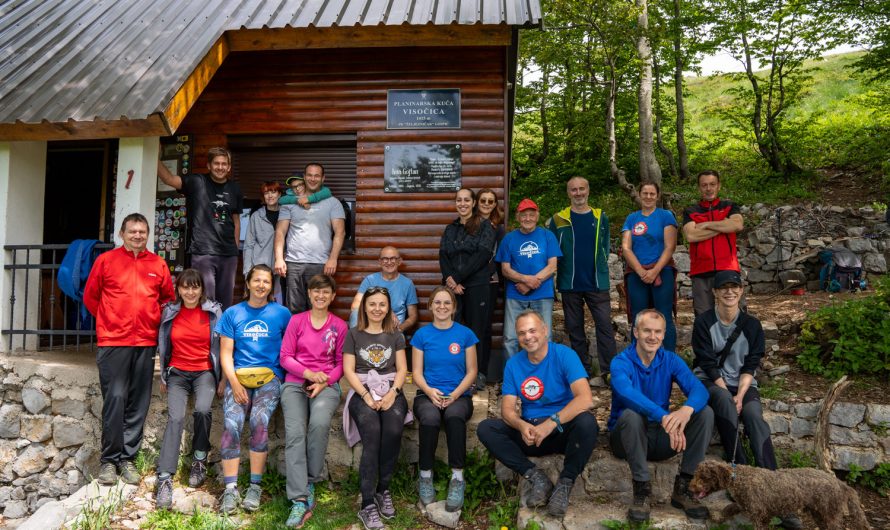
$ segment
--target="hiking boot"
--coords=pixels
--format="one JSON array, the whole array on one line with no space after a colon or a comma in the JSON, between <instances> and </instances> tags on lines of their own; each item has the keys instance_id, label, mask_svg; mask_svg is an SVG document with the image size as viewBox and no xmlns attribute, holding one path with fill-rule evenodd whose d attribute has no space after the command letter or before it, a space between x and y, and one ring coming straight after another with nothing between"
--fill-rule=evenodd
<instances>
[{"instance_id":1,"label":"hiking boot","mask_svg":"<svg viewBox=\"0 0 890 530\"><path fill-rule=\"evenodd\" d=\"M678 474L675 478L673 492L671 498L671 505L676 508L683 510L688 518L692 519L705 520L709 518L709 509L703 505L688 490L689 481Z\"/></svg>"},{"instance_id":2,"label":"hiking boot","mask_svg":"<svg viewBox=\"0 0 890 530\"><path fill-rule=\"evenodd\" d=\"M124 483L132 485L138 485L141 480L141 476L132 461L124 461L120 463L120 478Z\"/></svg>"},{"instance_id":3,"label":"hiking boot","mask_svg":"<svg viewBox=\"0 0 890 530\"><path fill-rule=\"evenodd\" d=\"M156 507L158 509L168 509L172 506L173 486L171 476L163 479L159 478L158 477L155 495Z\"/></svg>"},{"instance_id":4,"label":"hiking boot","mask_svg":"<svg viewBox=\"0 0 890 530\"><path fill-rule=\"evenodd\" d=\"M220 505L219 509L222 514L230 514L236 512L241 502L241 498L237 488L226 488L223 493L220 501Z\"/></svg>"},{"instance_id":5,"label":"hiking boot","mask_svg":"<svg viewBox=\"0 0 890 530\"><path fill-rule=\"evenodd\" d=\"M115 464L110 462L106 462L101 465L99 474L96 479L99 484L106 485L113 485L119 481Z\"/></svg>"},{"instance_id":6,"label":"hiking boot","mask_svg":"<svg viewBox=\"0 0 890 530\"><path fill-rule=\"evenodd\" d=\"M466 485L465 481L452 478L449 482L446 499L446 511L451 512L455 512L461 509L463 504Z\"/></svg>"},{"instance_id":7,"label":"hiking boot","mask_svg":"<svg viewBox=\"0 0 890 530\"><path fill-rule=\"evenodd\" d=\"M424 505L434 503L436 494L432 477L427 478L421 477L418 480L418 491L420 502Z\"/></svg>"},{"instance_id":8,"label":"hiking boot","mask_svg":"<svg viewBox=\"0 0 890 530\"><path fill-rule=\"evenodd\" d=\"M189 486L193 488L199 487L205 482L207 474L206 459L202 460L194 459L191 466L189 476Z\"/></svg>"},{"instance_id":9,"label":"hiking boot","mask_svg":"<svg viewBox=\"0 0 890 530\"><path fill-rule=\"evenodd\" d=\"M357 515L366 530L373 530L386 528L381 519L375 504L371 504L359 510Z\"/></svg>"},{"instance_id":10,"label":"hiking boot","mask_svg":"<svg viewBox=\"0 0 890 530\"><path fill-rule=\"evenodd\" d=\"M780 517L781 521L778 526L787 530L799 530L803 528L802 522L798 516L794 513L785 514Z\"/></svg>"},{"instance_id":11,"label":"hiking boot","mask_svg":"<svg viewBox=\"0 0 890 530\"><path fill-rule=\"evenodd\" d=\"M260 505L262 490L260 484L250 484L248 489L241 504L242 508L251 512L256 511Z\"/></svg>"},{"instance_id":12,"label":"hiking boot","mask_svg":"<svg viewBox=\"0 0 890 530\"><path fill-rule=\"evenodd\" d=\"M649 481L639 481L633 480L633 501L628 509L627 516L628 522L632 523L641 523L650 520L650 508L649 497L651 494L651 486Z\"/></svg>"},{"instance_id":13,"label":"hiking boot","mask_svg":"<svg viewBox=\"0 0 890 530\"><path fill-rule=\"evenodd\" d=\"M390 490L386 490L381 493L375 493L374 498L374 502L378 509L378 512L383 519L392 519L396 514L391 495Z\"/></svg>"},{"instance_id":14,"label":"hiking boot","mask_svg":"<svg viewBox=\"0 0 890 530\"><path fill-rule=\"evenodd\" d=\"M308 504L308 509L310 510L314 509L316 503L315 488L314 483L308 483L308 495L306 501L307 506Z\"/></svg>"},{"instance_id":15,"label":"hiking boot","mask_svg":"<svg viewBox=\"0 0 890 530\"><path fill-rule=\"evenodd\" d=\"M567 478L560 478L557 483L550 498L547 506L547 510L550 515L555 517L562 518L566 514L569 502L569 496L573 485L573 481Z\"/></svg>"},{"instance_id":16,"label":"hiking boot","mask_svg":"<svg viewBox=\"0 0 890 530\"><path fill-rule=\"evenodd\" d=\"M553 484L541 469L534 467L523 476L527 482L525 490L526 494L525 505L532 508L540 507L547 503L551 492L553 488Z\"/></svg>"},{"instance_id":17,"label":"hiking boot","mask_svg":"<svg viewBox=\"0 0 890 530\"><path fill-rule=\"evenodd\" d=\"M302 528L312 514L311 510L306 501L298 500L293 502L289 515L285 523L286 528Z\"/></svg>"}]
</instances>

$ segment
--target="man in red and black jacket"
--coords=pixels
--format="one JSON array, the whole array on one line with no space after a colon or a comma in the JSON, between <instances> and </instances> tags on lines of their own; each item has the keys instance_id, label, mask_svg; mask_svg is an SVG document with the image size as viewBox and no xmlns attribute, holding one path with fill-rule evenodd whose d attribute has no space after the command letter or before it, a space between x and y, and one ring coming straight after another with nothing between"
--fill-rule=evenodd
<instances>
[{"instance_id":1,"label":"man in red and black jacket","mask_svg":"<svg viewBox=\"0 0 890 530\"><path fill-rule=\"evenodd\" d=\"M101 465L97 480L102 484L116 484L118 467L122 481L131 484L139 484L140 476L133 462L141 445L144 423L150 402L162 305L174 299L174 291L168 266L163 259L146 249L149 233L148 221L142 214L134 213L123 219L120 234L124 244L99 256L92 267L84 292L84 304L96 318L96 330L98 346L97 363L103 400L102 418Z\"/></svg>"},{"instance_id":2,"label":"man in red and black jacket","mask_svg":"<svg viewBox=\"0 0 890 530\"><path fill-rule=\"evenodd\" d=\"M736 234L743 229L744 221L737 205L730 201L719 198L720 185L719 174L716 170L706 170L698 174L698 183L701 199L698 203L688 207L684 210L683 233L689 245L690 265L690 275L692 279L693 308L696 316L714 307L713 285L715 273L725 270L740 272L736 242ZM742 307L746 305L743 298L741 303Z\"/></svg>"}]
</instances>

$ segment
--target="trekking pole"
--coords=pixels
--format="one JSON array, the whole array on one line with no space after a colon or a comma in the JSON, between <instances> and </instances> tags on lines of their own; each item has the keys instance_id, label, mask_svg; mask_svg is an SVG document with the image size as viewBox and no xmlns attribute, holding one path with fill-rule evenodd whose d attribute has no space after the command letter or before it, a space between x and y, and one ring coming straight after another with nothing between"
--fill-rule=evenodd
<instances>
[{"instance_id":1,"label":"trekking pole","mask_svg":"<svg viewBox=\"0 0 890 530\"><path fill-rule=\"evenodd\" d=\"M741 421L737 421L736 434L731 462L731 471L732 469L731 478L733 481L736 477L736 455L740 439L740 434L742 426ZM740 420L740 414L739 417Z\"/></svg>"}]
</instances>

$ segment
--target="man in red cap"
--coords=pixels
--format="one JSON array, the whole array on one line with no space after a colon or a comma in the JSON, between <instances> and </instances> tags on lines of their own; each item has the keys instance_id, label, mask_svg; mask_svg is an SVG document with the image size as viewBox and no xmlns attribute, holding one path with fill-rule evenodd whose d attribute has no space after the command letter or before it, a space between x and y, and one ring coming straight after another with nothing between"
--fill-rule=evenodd
<instances>
[{"instance_id":1,"label":"man in red cap","mask_svg":"<svg viewBox=\"0 0 890 530\"><path fill-rule=\"evenodd\" d=\"M553 276L556 270L557 260L562 254L558 242L552 232L537 226L539 215L538 206L530 199L526 198L520 202L516 213L521 227L509 233L505 236L498 248L495 261L501 264L503 275L506 279L506 291L504 331L506 358L510 358L518 352L518 343L515 324L516 318L523 311L529 309L535 310L541 315L548 331L551 327L554 296Z\"/></svg>"}]
</instances>

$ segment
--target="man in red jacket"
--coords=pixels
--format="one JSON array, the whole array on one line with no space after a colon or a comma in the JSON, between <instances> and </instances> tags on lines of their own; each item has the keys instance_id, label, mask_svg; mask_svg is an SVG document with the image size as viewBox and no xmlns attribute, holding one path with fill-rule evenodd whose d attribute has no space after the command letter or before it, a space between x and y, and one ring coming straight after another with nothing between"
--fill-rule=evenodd
<instances>
[{"instance_id":1,"label":"man in red jacket","mask_svg":"<svg viewBox=\"0 0 890 530\"><path fill-rule=\"evenodd\" d=\"M124 245L101 255L95 261L86 284L83 298L87 309L95 316L98 342L97 362L103 399L101 470L97 480L103 484L116 484L118 467L123 481L130 484L138 484L140 476L133 462L141 445L144 423L150 403L155 354L162 305L175 297L169 270L164 260L146 249L149 232L148 223L143 215L134 212L125 218L119 231Z\"/></svg>"},{"instance_id":2,"label":"man in red jacket","mask_svg":"<svg viewBox=\"0 0 890 530\"><path fill-rule=\"evenodd\" d=\"M720 185L719 174L714 170L701 171L697 177L701 200L684 210L683 233L689 245L690 267L694 314L698 316L714 307L713 285L715 273L724 270L740 272L736 242L736 234L743 229L744 221L737 205L731 201L719 198ZM742 309L746 306L743 293L741 303Z\"/></svg>"}]
</instances>

